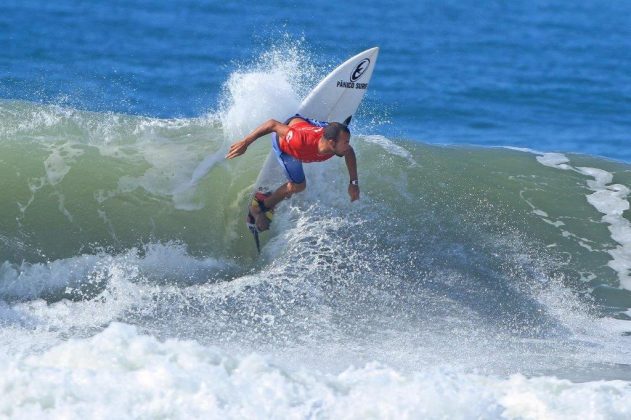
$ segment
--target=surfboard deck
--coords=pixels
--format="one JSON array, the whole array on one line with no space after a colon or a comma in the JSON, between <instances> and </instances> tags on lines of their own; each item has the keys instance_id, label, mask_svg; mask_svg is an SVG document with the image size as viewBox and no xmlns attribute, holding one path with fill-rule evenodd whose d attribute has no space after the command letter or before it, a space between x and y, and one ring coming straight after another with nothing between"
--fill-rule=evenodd
<instances>
[{"instance_id":1,"label":"surfboard deck","mask_svg":"<svg viewBox=\"0 0 631 420\"><path fill-rule=\"evenodd\" d=\"M350 123L352 117L361 103L370 82L379 51L379 47L374 47L358 54L345 61L325 77L304 99L296 112L302 116L322 121ZM252 222L250 208L257 192L269 194L287 181L272 149L267 157L256 181L254 189L248 204L246 223L254 237L258 252L260 253L260 232Z\"/></svg>"}]
</instances>

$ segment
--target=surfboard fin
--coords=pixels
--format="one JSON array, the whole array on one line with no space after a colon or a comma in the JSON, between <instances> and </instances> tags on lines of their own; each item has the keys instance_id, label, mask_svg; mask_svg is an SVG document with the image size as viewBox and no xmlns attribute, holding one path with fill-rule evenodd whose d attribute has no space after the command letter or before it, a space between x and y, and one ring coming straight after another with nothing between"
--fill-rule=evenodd
<instances>
[{"instance_id":1,"label":"surfboard fin","mask_svg":"<svg viewBox=\"0 0 631 420\"><path fill-rule=\"evenodd\" d=\"M255 226L254 228L250 228L251 231L254 237L257 250L258 254L260 254L260 244L259 233Z\"/></svg>"},{"instance_id":2,"label":"surfboard fin","mask_svg":"<svg viewBox=\"0 0 631 420\"><path fill-rule=\"evenodd\" d=\"M257 251L260 255L260 247L259 232L256 226L254 216L250 213L248 213L248 215L246 219L246 224L248 228L253 235L256 243Z\"/></svg>"}]
</instances>

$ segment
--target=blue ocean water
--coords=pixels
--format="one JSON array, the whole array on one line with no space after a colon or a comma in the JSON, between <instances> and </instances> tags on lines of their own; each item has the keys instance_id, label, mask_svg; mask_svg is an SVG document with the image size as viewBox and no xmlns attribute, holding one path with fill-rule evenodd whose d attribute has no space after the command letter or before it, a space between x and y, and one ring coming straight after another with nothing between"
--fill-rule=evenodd
<instances>
[{"instance_id":1,"label":"blue ocean water","mask_svg":"<svg viewBox=\"0 0 631 420\"><path fill-rule=\"evenodd\" d=\"M61 0L53 2L7 0L0 5L0 385L0 418L430 418L524 419L628 418L631 411L631 148L628 141L631 124L631 2L472 1L332 2L153 2L145 0L98 2ZM269 117L283 119L327 72L352 55L375 45L381 49L369 91L351 126L359 166L361 200L349 203L343 158L305 166L309 188L277 207L271 231L262 235L262 254L258 255L242 213L271 144L262 138L237 159L225 160L229 145Z\"/></svg>"},{"instance_id":2,"label":"blue ocean water","mask_svg":"<svg viewBox=\"0 0 631 420\"><path fill-rule=\"evenodd\" d=\"M380 63L367 99L382 133L425 142L447 144L509 145L551 151L588 153L626 161L631 160L631 71L631 2L587 0L575 3L558 1L402 1L390 6L378 1L347 2L342 6L335 2L278 1L257 3L186 0L177 2L121 1L98 3L87 1L8 1L3 3L0 19L0 41L3 51L0 63L0 98L56 103L87 110L110 111L157 117L198 116L215 108L224 82L235 69L252 61L271 48L298 44L310 61L322 70L368 47L381 46Z\"/></svg>"}]
</instances>

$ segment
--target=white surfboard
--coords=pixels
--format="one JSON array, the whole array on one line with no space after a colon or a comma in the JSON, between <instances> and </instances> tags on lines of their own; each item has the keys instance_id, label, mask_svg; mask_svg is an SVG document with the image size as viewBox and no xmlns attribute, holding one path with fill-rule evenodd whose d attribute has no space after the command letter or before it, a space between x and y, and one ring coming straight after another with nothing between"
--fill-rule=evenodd
<instances>
[{"instance_id":1,"label":"white surfboard","mask_svg":"<svg viewBox=\"0 0 631 420\"><path fill-rule=\"evenodd\" d=\"M374 47L363 52L349 59L335 69L318 84L303 101L296 112L302 116L313 119L331 122L335 121L349 124L364 96L369 84L380 48ZM247 214L249 212L249 207L256 192L272 192L287 181L272 149L268 155L256 181L252 197L248 202ZM252 223L247 224L254 235L257 246L260 252L259 233Z\"/></svg>"}]
</instances>

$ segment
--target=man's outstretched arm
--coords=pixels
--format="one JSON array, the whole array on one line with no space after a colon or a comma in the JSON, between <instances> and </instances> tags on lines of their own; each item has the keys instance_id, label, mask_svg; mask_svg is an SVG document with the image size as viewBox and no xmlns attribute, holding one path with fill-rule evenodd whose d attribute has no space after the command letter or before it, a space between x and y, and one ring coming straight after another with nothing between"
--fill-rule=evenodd
<instances>
[{"instance_id":1,"label":"man's outstretched arm","mask_svg":"<svg viewBox=\"0 0 631 420\"><path fill-rule=\"evenodd\" d=\"M270 119L261 125L241 140L231 145L228 153L225 157L229 159L239 156L245 153L249 145L259 138L275 131L279 137L284 137L289 129L289 126L272 119Z\"/></svg>"},{"instance_id":2,"label":"man's outstretched arm","mask_svg":"<svg viewBox=\"0 0 631 420\"><path fill-rule=\"evenodd\" d=\"M360 191L358 183L357 165L356 158L354 151L352 147L350 147L344 156L346 165L348 169L350 180L348 191L349 195L351 199L351 202L359 199ZM354 184L353 181L357 181Z\"/></svg>"}]
</instances>

